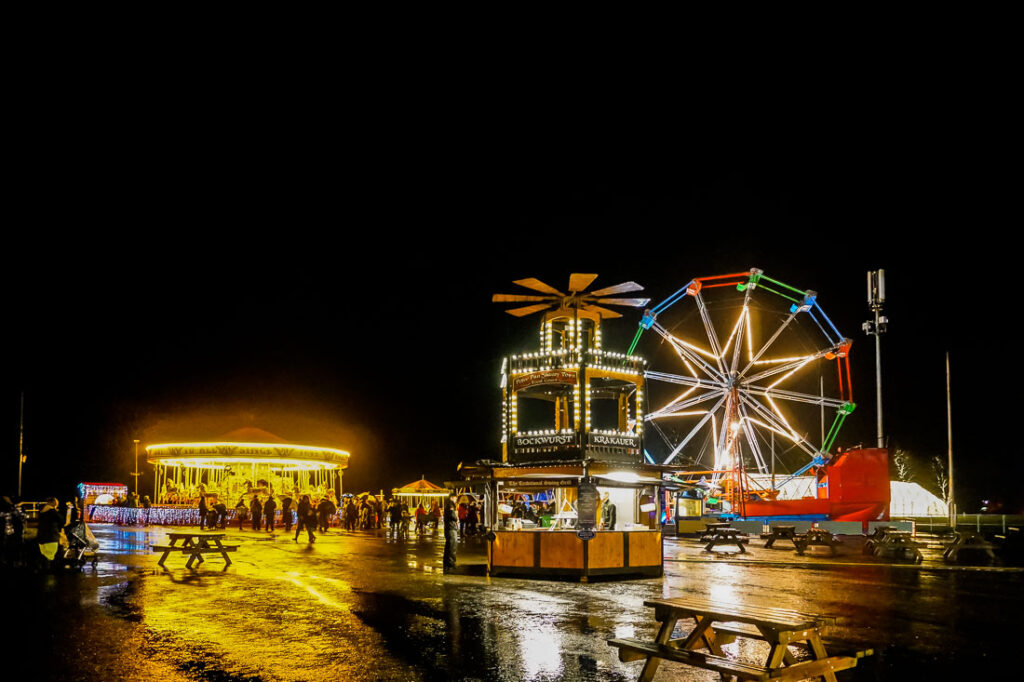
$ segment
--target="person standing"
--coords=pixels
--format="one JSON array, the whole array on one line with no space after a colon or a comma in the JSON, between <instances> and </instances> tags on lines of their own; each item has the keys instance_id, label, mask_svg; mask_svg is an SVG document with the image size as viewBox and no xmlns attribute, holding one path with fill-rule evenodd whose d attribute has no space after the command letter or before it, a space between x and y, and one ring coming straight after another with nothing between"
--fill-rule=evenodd
<instances>
[{"instance_id":1,"label":"person standing","mask_svg":"<svg viewBox=\"0 0 1024 682\"><path fill-rule=\"evenodd\" d=\"M319 502L317 509L317 514L319 522L319 530L323 533L327 533L329 525L330 516L335 512L336 508L332 501L328 497L324 497Z\"/></svg>"},{"instance_id":2,"label":"person standing","mask_svg":"<svg viewBox=\"0 0 1024 682\"><path fill-rule=\"evenodd\" d=\"M58 510L59 504L56 498L51 497L46 500L37 518L37 540L44 567L49 568L53 567L59 548L61 533L64 523Z\"/></svg>"},{"instance_id":3,"label":"person standing","mask_svg":"<svg viewBox=\"0 0 1024 682\"><path fill-rule=\"evenodd\" d=\"M310 499L309 495L305 494L301 497L297 510L298 519L294 539L295 543L304 527L308 535L308 542L311 543L315 542L315 536L313 532L313 526L315 522L315 514Z\"/></svg>"},{"instance_id":4,"label":"person standing","mask_svg":"<svg viewBox=\"0 0 1024 682\"><path fill-rule=\"evenodd\" d=\"M615 504L611 502L609 493L605 492L602 500L601 509L602 528L605 530L615 530L617 518L617 510Z\"/></svg>"},{"instance_id":5,"label":"person standing","mask_svg":"<svg viewBox=\"0 0 1024 682\"><path fill-rule=\"evenodd\" d=\"M443 571L446 573L453 571L456 564L456 550L459 539L458 535L459 531L459 520L456 505L456 496L451 493L445 505L443 517L445 536L445 542L443 560Z\"/></svg>"},{"instance_id":6,"label":"person standing","mask_svg":"<svg viewBox=\"0 0 1024 682\"><path fill-rule=\"evenodd\" d=\"M458 505L459 530L460 538L464 539L466 534L466 529L468 517L468 506L466 502L463 502Z\"/></svg>"},{"instance_id":7,"label":"person standing","mask_svg":"<svg viewBox=\"0 0 1024 682\"><path fill-rule=\"evenodd\" d=\"M291 506L293 502L292 498L289 493L284 493L281 500L282 518L285 528L285 533L290 533L293 524L292 519L292 513Z\"/></svg>"},{"instance_id":8,"label":"person standing","mask_svg":"<svg viewBox=\"0 0 1024 682\"><path fill-rule=\"evenodd\" d=\"M387 510L388 514L388 536L392 536L397 540L400 531L401 523L401 506L396 496L392 498Z\"/></svg>"},{"instance_id":9,"label":"person standing","mask_svg":"<svg viewBox=\"0 0 1024 682\"><path fill-rule=\"evenodd\" d=\"M261 530L261 522L263 506L259 498L258 494L254 494L250 506L251 520L252 528L255 532Z\"/></svg>"},{"instance_id":10,"label":"person standing","mask_svg":"<svg viewBox=\"0 0 1024 682\"><path fill-rule=\"evenodd\" d=\"M239 531L245 530L244 529L243 525L248 515L248 508L244 500L241 496L235 508L235 512L236 520L238 521Z\"/></svg>"},{"instance_id":11,"label":"person standing","mask_svg":"<svg viewBox=\"0 0 1024 682\"><path fill-rule=\"evenodd\" d=\"M201 531L205 529L208 512L208 507L205 495L200 493L198 506L199 520L199 528Z\"/></svg>"},{"instance_id":12,"label":"person standing","mask_svg":"<svg viewBox=\"0 0 1024 682\"><path fill-rule=\"evenodd\" d=\"M270 494L264 504L263 511L266 529L271 533L274 531L275 519L274 517L276 512L277 503L272 493Z\"/></svg>"}]
</instances>

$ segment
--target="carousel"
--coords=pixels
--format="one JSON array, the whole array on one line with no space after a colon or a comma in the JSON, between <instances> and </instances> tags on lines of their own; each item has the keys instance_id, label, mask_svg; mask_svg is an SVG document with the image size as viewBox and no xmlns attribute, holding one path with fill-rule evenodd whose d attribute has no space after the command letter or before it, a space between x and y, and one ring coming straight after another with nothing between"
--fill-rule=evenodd
<instances>
[{"instance_id":1,"label":"carousel","mask_svg":"<svg viewBox=\"0 0 1024 682\"><path fill-rule=\"evenodd\" d=\"M155 444L146 448L148 462L155 466L153 506L135 508L102 505L100 499L88 506L89 520L124 525L199 525L198 501L202 495L210 508L222 503L226 509L226 522L234 523L238 503L250 504L255 496L264 501L268 495L298 497L307 493L315 503L324 497L336 502L341 497L343 471L347 466L350 454L345 451L327 447L293 444L265 430L246 428L231 432L214 441Z\"/></svg>"},{"instance_id":2,"label":"carousel","mask_svg":"<svg viewBox=\"0 0 1024 682\"><path fill-rule=\"evenodd\" d=\"M155 466L154 496L157 504L191 504L204 494L226 502L254 492L305 494L321 497L333 490L338 497L342 491L342 475L350 456L348 452L328 447L292 444L264 430L249 428L231 432L212 442L170 443L146 446L147 461Z\"/></svg>"}]
</instances>

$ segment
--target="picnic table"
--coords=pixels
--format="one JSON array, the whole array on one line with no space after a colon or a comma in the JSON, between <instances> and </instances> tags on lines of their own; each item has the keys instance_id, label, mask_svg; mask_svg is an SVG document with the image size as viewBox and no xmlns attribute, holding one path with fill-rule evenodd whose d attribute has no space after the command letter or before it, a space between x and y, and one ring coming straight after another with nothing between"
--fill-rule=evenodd
<instances>
[{"instance_id":1,"label":"picnic table","mask_svg":"<svg viewBox=\"0 0 1024 682\"><path fill-rule=\"evenodd\" d=\"M864 546L863 552L877 557L894 559L907 558L919 563L923 561L923 556L919 548L919 543L913 540L911 531L902 531L887 527L878 529L868 540Z\"/></svg>"},{"instance_id":2,"label":"picnic table","mask_svg":"<svg viewBox=\"0 0 1024 682\"><path fill-rule=\"evenodd\" d=\"M772 548L776 540L783 539L787 539L793 542L795 546L799 549L796 541L797 537L795 529L796 525L771 525L769 533L762 535L762 538L767 540L764 546L766 548Z\"/></svg>"},{"instance_id":3,"label":"picnic table","mask_svg":"<svg viewBox=\"0 0 1024 682\"><path fill-rule=\"evenodd\" d=\"M740 529L733 528L728 524L708 524L708 528L700 542L707 542L703 551L711 552L716 545L737 545L741 554L746 552L744 545L748 541ZM711 526L715 527L713 530Z\"/></svg>"},{"instance_id":4,"label":"picnic table","mask_svg":"<svg viewBox=\"0 0 1024 682\"><path fill-rule=\"evenodd\" d=\"M830 550L832 557L837 555L837 547L841 544L839 539L834 536L834 534L827 530L819 528L810 528L805 534L797 535L793 540L798 554L803 555L808 546L827 546Z\"/></svg>"},{"instance_id":5,"label":"picnic table","mask_svg":"<svg viewBox=\"0 0 1024 682\"><path fill-rule=\"evenodd\" d=\"M696 598L649 599L644 605L655 609L655 619L661 624L654 642L623 638L608 640L609 645L619 648L619 657L622 662L646 660L637 680L652 680L662 660L674 661L717 672L724 678L732 676L749 680L794 680L820 676L831 682L836 681L835 672L856 666L859 658L872 654L871 649L848 656L829 656L820 638L823 628L835 624L835 617L805 614L783 609L724 603ZM765 641L770 645L764 664L749 663L724 656L721 646L734 641L737 636ZM677 621L693 618L694 628L685 637L672 639ZM789 646L802 647L810 653L809 660L797 660Z\"/></svg>"},{"instance_id":6,"label":"picnic table","mask_svg":"<svg viewBox=\"0 0 1024 682\"><path fill-rule=\"evenodd\" d=\"M994 559L993 544L988 542L982 533L970 529L953 531L952 536L952 541L942 553L945 560L956 562L961 551L971 554L982 551L990 559Z\"/></svg>"},{"instance_id":7,"label":"picnic table","mask_svg":"<svg viewBox=\"0 0 1024 682\"><path fill-rule=\"evenodd\" d=\"M164 562L171 553L178 553L190 555L185 567L191 569L196 561L201 564L205 561L203 554L220 553L225 561L224 570L231 564L229 552L237 551L239 545L225 545L222 541L226 534L222 533L188 532L168 532L167 536L170 541L168 545L152 545L152 552L163 552L157 564L164 568Z\"/></svg>"}]
</instances>

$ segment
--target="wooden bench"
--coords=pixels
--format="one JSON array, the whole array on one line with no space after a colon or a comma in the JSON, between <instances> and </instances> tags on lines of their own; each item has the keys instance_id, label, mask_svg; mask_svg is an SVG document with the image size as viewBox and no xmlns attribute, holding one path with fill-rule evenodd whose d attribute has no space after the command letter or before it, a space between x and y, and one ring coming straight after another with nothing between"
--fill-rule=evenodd
<instances>
[{"instance_id":1,"label":"wooden bench","mask_svg":"<svg viewBox=\"0 0 1024 682\"><path fill-rule=\"evenodd\" d=\"M194 563L204 563L203 554L219 554L225 559L225 569L232 563L228 553L238 551L239 545L226 545L221 541L225 534L221 533L203 533L169 532L170 544L166 545L151 545L152 551L163 553L157 563L162 567L168 556L173 552L180 553L189 557L185 567L191 569ZM182 545L177 544L179 540L183 541Z\"/></svg>"},{"instance_id":2,"label":"wooden bench","mask_svg":"<svg viewBox=\"0 0 1024 682\"><path fill-rule=\"evenodd\" d=\"M729 527L724 527L708 532L701 541L706 543L704 551L711 552L716 545L734 545L738 547L740 553L745 553L746 549L743 545L749 541L741 531L737 529Z\"/></svg>"},{"instance_id":3,"label":"wooden bench","mask_svg":"<svg viewBox=\"0 0 1024 682\"><path fill-rule=\"evenodd\" d=\"M796 547L796 537L795 526L783 525L774 525L770 527L770 532L762 535L762 539L766 539L765 548L773 548L774 542L780 539L787 539L793 542Z\"/></svg>"},{"instance_id":4,"label":"wooden bench","mask_svg":"<svg viewBox=\"0 0 1024 682\"><path fill-rule=\"evenodd\" d=\"M840 540L827 530L816 528L810 528L806 534L798 535L793 540L798 554L802 556L809 546L825 546L829 548L832 556L837 556L837 547L841 544Z\"/></svg>"},{"instance_id":5,"label":"wooden bench","mask_svg":"<svg viewBox=\"0 0 1024 682\"><path fill-rule=\"evenodd\" d=\"M923 556L919 549L920 544L912 539L911 531L902 531L886 528L888 529L877 529L875 535L865 543L863 553L884 559L907 559L919 563L923 561Z\"/></svg>"},{"instance_id":6,"label":"wooden bench","mask_svg":"<svg viewBox=\"0 0 1024 682\"><path fill-rule=\"evenodd\" d=\"M995 559L994 551L995 545L987 541L983 535L973 530L953 531L953 541L943 550L943 558L948 561L954 562L958 561L960 552L964 552L968 554L984 553L988 559Z\"/></svg>"},{"instance_id":7,"label":"wooden bench","mask_svg":"<svg viewBox=\"0 0 1024 682\"><path fill-rule=\"evenodd\" d=\"M656 620L662 623L654 643L624 638L609 640L609 644L619 649L619 657L622 662L646 660L638 680L652 680L662 659L715 671L722 675L751 680L791 680L822 676L831 681L835 680L835 672L854 667L860 657L872 654L869 650L850 656L828 656L821 641L820 630L836 620L832 617L807 614L776 608L729 604L694 598L646 600L644 605L654 607ZM721 646L736 637L748 637L768 642L770 650L766 662L762 665L731 659L722 654ZM676 623L683 618L692 618L696 626L685 638L671 639ZM798 661L789 650L790 645L804 646L811 656L810 660ZM695 650L706 647L708 654Z\"/></svg>"}]
</instances>

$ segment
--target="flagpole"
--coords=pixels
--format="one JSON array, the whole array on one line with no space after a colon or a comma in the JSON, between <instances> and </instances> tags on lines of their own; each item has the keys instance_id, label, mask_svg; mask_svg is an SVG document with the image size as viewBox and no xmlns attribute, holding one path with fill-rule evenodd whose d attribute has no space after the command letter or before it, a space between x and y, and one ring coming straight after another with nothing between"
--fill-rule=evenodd
<instances>
[{"instance_id":1,"label":"flagpole","mask_svg":"<svg viewBox=\"0 0 1024 682\"><path fill-rule=\"evenodd\" d=\"M20 501L22 493L22 470L25 459L23 451L24 417L24 392L22 390L20 400L19 442L19 458L17 495Z\"/></svg>"}]
</instances>

